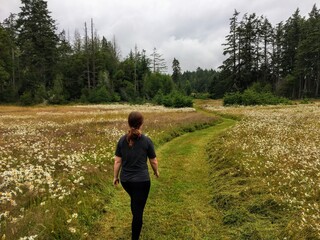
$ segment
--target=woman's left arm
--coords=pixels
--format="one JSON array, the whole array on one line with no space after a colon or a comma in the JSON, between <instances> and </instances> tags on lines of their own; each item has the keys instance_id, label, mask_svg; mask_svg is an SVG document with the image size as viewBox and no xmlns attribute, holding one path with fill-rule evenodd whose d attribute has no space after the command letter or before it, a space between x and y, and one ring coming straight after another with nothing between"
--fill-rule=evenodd
<instances>
[{"instance_id":1,"label":"woman's left arm","mask_svg":"<svg viewBox=\"0 0 320 240\"><path fill-rule=\"evenodd\" d=\"M114 167L114 178L113 183L116 187L119 183L119 173L122 163L122 158L117 156L115 156Z\"/></svg>"},{"instance_id":2,"label":"woman's left arm","mask_svg":"<svg viewBox=\"0 0 320 240\"><path fill-rule=\"evenodd\" d=\"M153 159L149 159L149 161L154 172L154 174L157 178L159 177L158 162L157 158L151 158Z\"/></svg>"}]
</instances>

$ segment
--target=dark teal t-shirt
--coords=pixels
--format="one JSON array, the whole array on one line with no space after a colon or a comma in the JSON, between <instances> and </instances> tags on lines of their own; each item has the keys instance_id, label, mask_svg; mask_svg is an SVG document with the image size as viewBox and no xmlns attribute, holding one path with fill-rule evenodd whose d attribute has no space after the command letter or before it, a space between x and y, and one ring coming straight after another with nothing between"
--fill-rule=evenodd
<instances>
[{"instance_id":1,"label":"dark teal t-shirt","mask_svg":"<svg viewBox=\"0 0 320 240\"><path fill-rule=\"evenodd\" d=\"M149 181L150 179L147 162L147 158L152 159L156 157L155 151L153 143L150 138L142 134L139 138L134 140L134 143L132 147L130 147L126 139L126 135L122 136L118 142L116 149L115 155L122 158L122 166L120 176L121 182L140 182Z\"/></svg>"}]
</instances>

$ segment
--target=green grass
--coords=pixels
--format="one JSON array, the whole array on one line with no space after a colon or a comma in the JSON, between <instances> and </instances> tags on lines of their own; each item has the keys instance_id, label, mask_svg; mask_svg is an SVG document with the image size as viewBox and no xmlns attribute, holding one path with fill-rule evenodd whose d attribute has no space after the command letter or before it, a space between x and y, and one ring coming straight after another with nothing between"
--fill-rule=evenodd
<instances>
[{"instance_id":1,"label":"green grass","mask_svg":"<svg viewBox=\"0 0 320 240\"><path fill-rule=\"evenodd\" d=\"M0 111L3 117L0 122L0 165L6 167L0 172L9 171L9 177L4 177L12 182L0 190L0 239L19 239L34 236L38 239L92 239L96 238L109 239L100 234L103 230L99 223L104 216L113 212L113 207L119 208L118 198L114 198L115 192L112 184L113 172L113 155L116 142L127 129L126 116L125 112L134 108L143 109L146 122L144 132L150 135L155 142L159 146L172 139L187 132L191 132L211 126L218 121L218 117L205 115L195 112L172 112L165 109L159 110L155 117L153 107L143 106L129 106L121 105L113 106L96 106L71 107L66 106L36 107L2 107ZM45 177L46 170L29 171L29 165L50 166L50 175L53 179L51 184L51 178ZM3 201L6 192L12 192L11 198L12 202ZM23 171L27 177L23 180L15 178L16 170L20 176ZM109 107L119 109L115 114ZM0 175L0 181L4 175Z\"/></svg>"},{"instance_id":2,"label":"green grass","mask_svg":"<svg viewBox=\"0 0 320 240\"><path fill-rule=\"evenodd\" d=\"M241 138L235 140L235 145L226 145L233 136L223 133L226 129L234 125L235 121L242 118L225 115L220 115L223 119L215 126L200 130L196 128L186 134L171 140L175 134L165 141L161 142L157 151L160 164L160 178L152 180L152 186L145 212L144 224L141 239L146 240L158 239L162 240L171 239L224 239L236 240L240 239L265 240L282 240L319 239L319 235L308 225L304 229L298 228L296 223L301 217L296 210L289 206L277 192L264 181L265 175L252 174L247 166L241 163L247 162L246 153L237 147ZM129 239L131 219L129 198L120 186L116 190L106 216L101 222L101 232L96 234L96 239ZM209 116L213 114L201 107L201 103L196 105L197 111ZM177 135L190 131L185 130Z\"/></svg>"},{"instance_id":3,"label":"green grass","mask_svg":"<svg viewBox=\"0 0 320 240\"><path fill-rule=\"evenodd\" d=\"M243 168L237 162L243 157L241 153L229 152L225 152L223 138L213 140L213 142L207 147L209 158L211 173L212 199L211 203L216 209L222 213L222 220L221 224L224 226L224 230L221 234L221 239L261 239L265 240L284 239L287 234L285 229L288 226L289 212L283 209L289 208L280 199L272 194L268 188L259 177L253 177Z\"/></svg>"},{"instance_id":4,"label":"green grass","mask_svg":"<svg viewBox=\"0 0 320 240\"><path fill-rule=\"evenodd\" d=\"M157 150L160 168L160 178L156 180L152 178L152 186L145 212L144 223L141 238L150 240L155 239L219 239L219 237L224 230L221 224L221 214L211 205L211 191L209 173L209 166L205 147L209 141L227 128L233 125L234 121L226 119L221 123L212 127L186 134L180 137L174 139ZM109 213L103 221L103 229L97 239L129 239L131 219L129 198L121 187L116 189L115 196L109 207Z\"/></svg>"}]
</instances>

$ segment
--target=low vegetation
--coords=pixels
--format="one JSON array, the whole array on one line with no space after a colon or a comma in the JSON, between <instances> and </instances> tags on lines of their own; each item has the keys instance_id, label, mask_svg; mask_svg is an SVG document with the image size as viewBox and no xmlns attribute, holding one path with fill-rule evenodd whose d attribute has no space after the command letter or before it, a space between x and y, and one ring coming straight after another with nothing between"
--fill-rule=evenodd
<instances>
[{"instance_id":1,"label":"low vegetation","mask_svg":"<svg viewBox=\"0 0 320 240\"><path fill-rule=\"evenodd\" d=\"M192 98L184 95L176 91L166 95L164 95L160 90L155 97L153 99L156 104L163 105L166 107L182 108L183 107L191 107L193 106L193 102Z\"/></svg>"},{"instance_id":2,"label":"low vegetation","mask_svg":"<svg viewBox=\"0 0 320 240\"><path fill-rule=\"evenodd\" d=\"M227 93L224 97L223 99L223 103L225 106L234 105L246 105L244 106L253 105L272 105L285 104L289 104L290 102L287 98L275 96L268 87L261 87L260 84L254 84L253 86L247 89L242 93L238 92Z\"/></svg>"},{"instance_id":3,"label":"low vegetation","mask_svg":"<svg viewBox=\"0 0 320 240\"><path fill-rule=\"evenodd\" d=\"M198 113L193 108L175 109L170 109L159 106L143 105L92 105L90 106L32 107L27 108L17 107L1 107L0 124L0 213L0 238L5 239L78 239L93 235L99 228L98 220L106 212L106 208L113 194L112 178L113 156L116 142L127 130L127 116L130 111L135 110L143 111L145 118L145 124L142 130L154 139L157 146L181 134L211 125L218 119Z\"/></svg>"},{"instance_id":4,"label":"low vegetation","mask_svg":"<svg viewBox=\"0 0 320 240\"><path fill-rule=\"evenodd\" d=\"M319 135L320 125L318 120L320 116L320 103L298 105L282 106L248 107L226 108L211 106L207 102L206 109L224 114L242 115L242 120L235 127L217 141L209 145L208 150L212 167L213 205L218 208L224 213L223 222L228 227L225 232L239 239L247 239L249 235L255 239L319 239L320 235L319 182L319 147L320 140Z\"/></svg>"}]
</instances>

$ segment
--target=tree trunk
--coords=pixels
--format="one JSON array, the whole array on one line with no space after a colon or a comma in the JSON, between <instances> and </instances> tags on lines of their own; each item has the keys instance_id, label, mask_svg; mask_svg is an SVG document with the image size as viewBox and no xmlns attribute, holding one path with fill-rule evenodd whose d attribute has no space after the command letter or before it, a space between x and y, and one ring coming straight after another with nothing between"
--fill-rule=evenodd
<instances>
[{"instance_id":1,"label":"tree trunk","mask_svg":"<svg viewBox=\"0 0 320 240\"><path fill-rule=\"evenodd\" d=\"M97 86L96 85L96 79L95 75L96 77L95 66L95 53L94 38L93 24L93 20L91 17L91 32L92 48L92 75L93 73L92 77L93 87Z\"/></svg>"},{"instance_id":2,"label":"tree trunk","mask_svg":"<svg viewBox=\"0 0 320 240\"><path fill-rule=\"evenodd\" d=\"M88 45L88 41L87 26L86 21L85 24L85 49L87 61L87 85L89 90L91 88L90 77L90 73L89 60Z\"/></svg>"},{"instance_id":3,"label":"tree trunk","mask_svg":"<svg viewBox=\"0 0 320 240\"><path fill-rule=\"evenodd\" d=\"M137 81L137 53L138 55L137 45L135 45L135 49L134 62L134 85L135 93L137 93L138 86Z\"/></svg>"},{"instance_id":4,"label":"tree trunk","mask_svg":"<svg viewBox=\"0 0 320 240\"><path fill-rule=\"evenodd\" d=\"M15 88L15 56L14 49L13 47L11 48L12 52L12 84L14 90Z\"/></svg>"}]
</instances>

